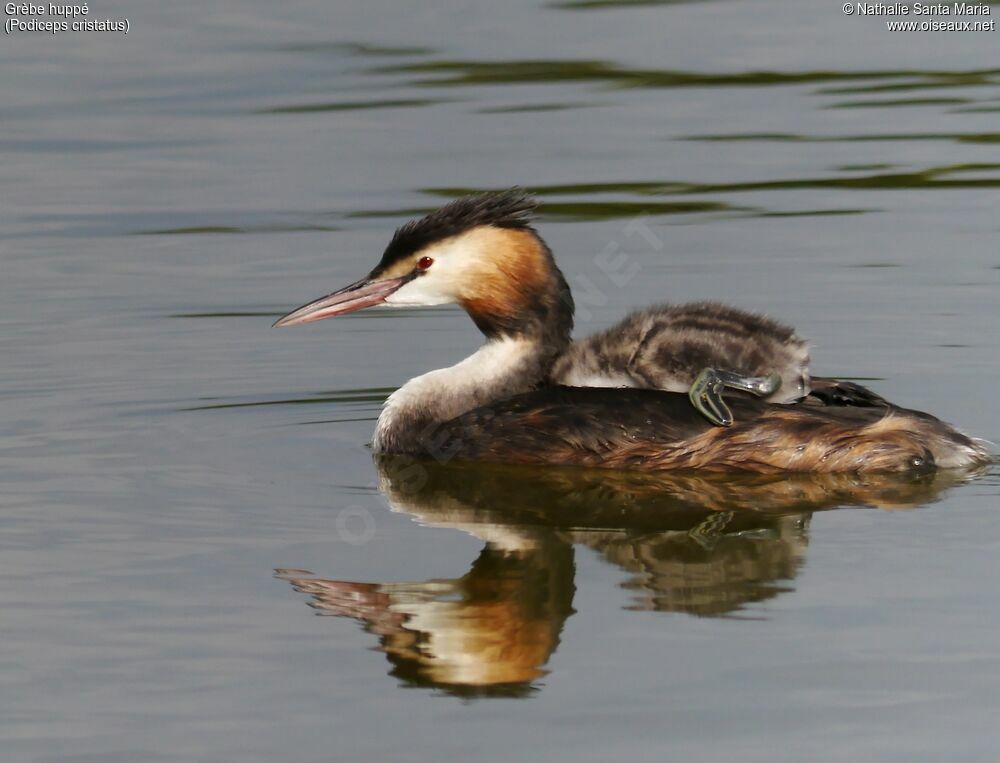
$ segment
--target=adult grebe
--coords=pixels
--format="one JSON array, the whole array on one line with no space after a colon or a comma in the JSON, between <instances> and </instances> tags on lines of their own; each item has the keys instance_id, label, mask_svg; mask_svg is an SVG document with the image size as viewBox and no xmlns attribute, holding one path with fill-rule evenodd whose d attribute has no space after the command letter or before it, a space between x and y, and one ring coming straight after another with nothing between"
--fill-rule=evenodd
<instances>
[{"instance_id":1,"label":"adult grebe","mask_svg":"<svg viewBox=\"0 0 1000 763\"><path fill-rule=\"evenodd\" d=\"M293 311L276 322L275 327L302 324L382 304L401 306L461 304L488 340L481 349L457 365L415 377L389 397L378 420L372 445L375 451L424 457L533 464L560 464L623 469L682 469L776 471L901 471L939 467L968 467L990 459L984 445L927 414L900 408L856 384L813 378L809 394L793 404L776 405L738 393L729 400L737 422L726 428L711 426L685 395L656 389L564 386L553 382L550 374L570 348L574 301L548 247L529 223L535 202L518 190L465 197L397 230L378 265L363 279ZM761 333L746 329L746 313L714 305L718 315L734 316L727 334L726 321L717 321L713 330L738 352L740 341L761 344ZM704 370L701 357L683 371L691 377ZM709 379L708 391L717 393L721 383ZM605 376L621 374L609 361ZM742 377L736 372L727 381L740 385ZM564 379L573 380L572 362Z\"/></svg>"}]
</instances>

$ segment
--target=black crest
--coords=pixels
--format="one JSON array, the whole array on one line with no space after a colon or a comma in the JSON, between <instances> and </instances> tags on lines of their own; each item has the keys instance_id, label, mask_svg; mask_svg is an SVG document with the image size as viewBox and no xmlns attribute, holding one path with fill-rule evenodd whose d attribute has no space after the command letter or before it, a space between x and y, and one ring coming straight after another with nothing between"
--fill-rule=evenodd
<instances>
[{"instance_id":1,"label":"black crest","mask_svg":"<svg viewBox=\"0 0 1000 763\"><path fill-rule=\"evenodd\" d=\"M537 203L534 198L518 187L503 191L483 193L460 198L418 220L409 222L397 229L379 264L379 268L385 267L424 248L432 243L455 236L480 226L491 226L506 228L529 229Z\"/></svg>"}]
</instances>

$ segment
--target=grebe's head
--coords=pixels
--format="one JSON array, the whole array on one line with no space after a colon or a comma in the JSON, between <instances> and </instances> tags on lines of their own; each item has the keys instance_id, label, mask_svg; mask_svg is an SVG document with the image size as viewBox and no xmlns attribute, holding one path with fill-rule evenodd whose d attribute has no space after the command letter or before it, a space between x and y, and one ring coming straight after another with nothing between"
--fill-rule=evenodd
<instances>
[{"instance_id":1,"label":"grebe's head","mask_svg":"<svg viewBox=\"0 0 1000 763\"><path fill-rule=\"evenodd\" d=\"M546 244L530 225L536 201L519 189L462 197L421 219L407 223L396 231L377 266L363 279L293 311L276 322L274 326L291 326L345 314L379 304L394 306L462 305L487 337L537 335L567 340L572 327L573 304L569 289Z\"/></svg>"}]
</instances>

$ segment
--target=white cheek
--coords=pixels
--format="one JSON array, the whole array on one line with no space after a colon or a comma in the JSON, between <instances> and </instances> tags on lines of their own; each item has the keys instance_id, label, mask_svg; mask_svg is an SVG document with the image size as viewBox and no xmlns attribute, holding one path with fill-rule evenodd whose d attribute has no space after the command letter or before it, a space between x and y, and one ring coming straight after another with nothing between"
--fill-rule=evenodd
<instances>
[{"instance_id":1,"label":"white cheek","mask_svg":"<svg viewBox=\"0 0 1000 763\"><path fill-rule=\"evenodd\" d=\"M453 291L445 279L436 276L431 271L419 276L388 296L385 301L386 305L403 306L427 306L449 304L456 302Z\"/></svg>"},{"instance_id":2,"label":"white cheek","mask_svg":"<svg viewBox=\"0 0 1000 763\"><path fill-rule=\"evenodd\" d=\"M430 268L389 296L385 301L386 305L405 306L428 306L459 303L457 295L461 290L461 282L470 280L469 265L479 260L480 254L476 230L461 236L438 243L424 249L419 254L430 258L434 261Z\"/></svg>"}]
</instances>

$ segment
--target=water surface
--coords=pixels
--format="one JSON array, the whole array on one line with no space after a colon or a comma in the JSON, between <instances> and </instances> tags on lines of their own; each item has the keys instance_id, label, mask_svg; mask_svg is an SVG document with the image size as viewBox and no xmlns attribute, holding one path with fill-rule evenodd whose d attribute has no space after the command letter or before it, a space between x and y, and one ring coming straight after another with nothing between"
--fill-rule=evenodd
<instances>
[{"instance_id":1,"label":"water surface","mask_svg":"<svg viewBox=\"0 0 1000 763\"><path fill-rule=\"evenodd\" d=\"M579 332L605 327L633 306L664 300L723 299L788 320L813 341L816 372L862 380L900 403L932 411L979 436L1000 441L997 405L1000 175L996 33L888 34L881 19L843 16L839 6L788 2L538 2L400 5L383 0L361 4L102 4L93 14L131 19L130 35L5 36L0 145L0 607L0 737L6 761L326 760L444 758L563 760L651 759L992 760L1000 673L996 466L976 480L716 482L444 468L403 498L366 448L382 399L410 376L460 360L481 340L456 308L367 313L286 332L268 330L275 316L367 273L397 224L468 190L524 185L540 195L542 229L577 295Z\"/></svg>"}]
</instances>

